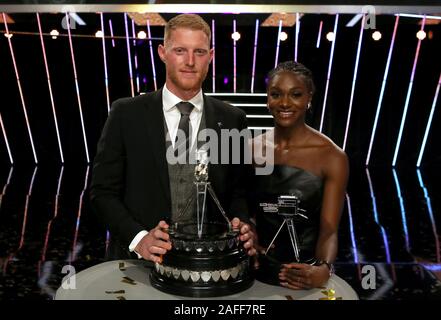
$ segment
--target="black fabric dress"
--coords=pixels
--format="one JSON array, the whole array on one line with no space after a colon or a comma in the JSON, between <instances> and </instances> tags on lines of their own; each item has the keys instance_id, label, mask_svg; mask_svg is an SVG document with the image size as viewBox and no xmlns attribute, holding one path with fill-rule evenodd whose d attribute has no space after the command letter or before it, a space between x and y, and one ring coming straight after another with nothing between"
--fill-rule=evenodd
<instances>
[{"instance_id":1,"label":"black fabric dress","mask_svg":"<svg viewBox=\"0 0 441 320\"><path fill-rule=\"evenodd\" d=\"M269 175L254 175L249 200L250 212L256 214L256 223L259 245L265 248L269 246L284 220L285 219L272 209L268 204L276 204L280 195L294 195L300 199L298 207L307 211L299 212L308 218L296 216L294 221L300 247L300 262L310 263L314 260L316 243L318 238L321 206L323 193L323 179L310 172L297 167L293 167L285 165L275 165L273 173ZM280 231L273 243L274 247L270 249L266 255L259 254L259 268L256 272L256 278L261 281L272 284L279 284L278 274L282 263L295 262L295 257L286 223Z\"/></svg>"}]
</instances>

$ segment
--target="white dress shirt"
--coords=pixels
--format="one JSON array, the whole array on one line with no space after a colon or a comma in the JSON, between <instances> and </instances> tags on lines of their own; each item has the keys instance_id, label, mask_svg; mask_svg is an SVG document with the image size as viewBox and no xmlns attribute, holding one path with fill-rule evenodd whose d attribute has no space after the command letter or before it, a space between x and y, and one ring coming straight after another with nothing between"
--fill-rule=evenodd
<instances>
[{"instance_id":1,"label":"white dress shirt","mask_svg":"<svg viewBox=\"0 0 441 320\"><path fill-rule=\"evenodd\" d=\"M175 95L167 89L166 85L163 86L162 96L163 112L173 148L175 143L178 128L181 115L176 105L183 100ZM190 123L192 135L191 148L197 140L197 133L201 122L203 110L203 95L201 89L194 97L186 102L192 103L195 106L190 114ZM134 238L130 244L129 247L130 252L134 252L134 250L143 237L148 234L148 230L141 230ZM135 251L139 259L143 257Z\"/></svg>"}]
</instances>

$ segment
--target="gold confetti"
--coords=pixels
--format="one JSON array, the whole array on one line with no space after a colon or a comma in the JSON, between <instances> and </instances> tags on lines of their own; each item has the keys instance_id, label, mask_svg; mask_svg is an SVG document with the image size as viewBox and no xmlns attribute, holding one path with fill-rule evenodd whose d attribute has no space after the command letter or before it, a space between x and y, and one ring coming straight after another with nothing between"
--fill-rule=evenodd
<instances>
[{"instance_id":1,"label":"gold confetti","mask_svg":"<svg viewBox=\"0 0 441 320\"><path fill-rule=\"evenodd\" d=\"M125 300L127 299L123 296L122 296L115 297L119 300Z\"/></svg>"},{"instance_id":2,"label":"gold confetti","mask_svg":"<svg viewBox=\"0 0 441 320\"><path fill-rule=\"evenodd\" d=\"M334 289L330 289L328 290L324 290L320 292L326 296L327 297L319 298L319 300L342 300L342 297L336 297L335 295L335 291Z\"/></svg>"},{"instance_id":3,"label":"gold confetti","mask_svg":"<svg viewBox=\"0 0 441 320\"><path fill-rule=\"evenodd\" d=\"M287 295L285 296L287 300L294 300L292 296L291 295Z\"/></svg>"},{"instance_id":4,"label":"gold confetti","mask_svg":"<svg viewBox=\"0 0 441 320\"><path fill-rule=\"evenodd\" d=\"M120 262L119 265L119 270L121 271L125 271L126 270L124 262Z\"/></svg>"},{"instance_id":5,"label":"gold confetti","mask_svg":"<svg viewBox=\"0 0 441 320\"><path fill-rule=\"evenodd\" d=\"M136 285L136 282L132 279L128 277L123 277L123 278L122 282L127 283L132 285Z\"/></svg>"},{"instance_id":6,"label":"gold confetti","mask_svg":"<svg viewBox=\"0 0 441 320\"><path fill-rule=\"evenodd\" d=\"M115 291L105 291L106 294L124 294L125 292L125 290L119 290Z\"/></svg>"}]
</instances>

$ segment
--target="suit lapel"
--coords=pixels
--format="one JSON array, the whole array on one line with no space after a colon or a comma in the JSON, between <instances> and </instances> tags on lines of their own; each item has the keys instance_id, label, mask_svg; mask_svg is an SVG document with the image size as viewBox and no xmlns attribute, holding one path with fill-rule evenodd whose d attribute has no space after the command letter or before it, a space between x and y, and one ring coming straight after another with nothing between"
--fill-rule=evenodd
<instances>
[{"instance_id":1,"label":"suit lapel","mask_svg":"<svg viewBox=\"0 0 441 320\"><path fill-rule=\"evenodd\" d=\"M221 116L218 111L213 101L208 97L204 95L204 104L206 124L206 128L212 129L216 132L218 139L217 153L218 157L218 164L221 160L220 155L221 157L221 135L222 121ZM212 182L216 180L215 178L218 170L218 165L213 165L209 162L209 176L215 179L210 179Z\"/></svg>"},{"instance_id":2,"label":"suit lapel","mask_svg":"<svg viewBox=\"0 0 441 320\"><path fill-rule=\"evenodd\" d=\"M160 183L164 189L165 194L169 204L171 204L171 199L169 183L168 168L166 158L166 146L164 124L164 120L162 98L162 89L153 93L150 100L146 103L145 107L147 108L148 116L148 128L149 138L152 148L151 152L153 152L159 174Z\"/></svg>"}]
</instances>

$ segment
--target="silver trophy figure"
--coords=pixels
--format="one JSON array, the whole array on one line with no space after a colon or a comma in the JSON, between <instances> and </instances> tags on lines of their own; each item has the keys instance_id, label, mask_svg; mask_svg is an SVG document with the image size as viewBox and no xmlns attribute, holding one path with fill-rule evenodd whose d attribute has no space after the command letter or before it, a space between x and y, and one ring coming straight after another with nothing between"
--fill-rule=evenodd
<instances>
[{"instance_id":1,"label":"silver trophy figure","mask_svg":"<svg viewBox=\"0 0 441 320\"><path fill-rule=\"evenodd\" d=\"M194 183L196 187L197 213L197 223L198 237L201 238L202 236L204 221L205 217L206 203L206 199L207 189L214 202L216 203L217 207L226 221L231 233L232 229L230 222L217 197L208 179L208 162L209 162L207 150L201 149L196 149L196 159L197 163L195 169L195 179Z\"/></svg>"},{"instance_id":2,"label":"silver trophy figure","mask_svg":"<svg viewBox=\"0 0 441 320\"><path fill-rule=\"evenodd\" d=\"M300 212L307 212L299 207L300 202L299 198L293 195L283 195L278 197L278 202L276 206L278 214L284 219L283 222L266 250L265 255L266 255L276 239L282 228L286 223L290 237L290 238L296 261L300 263L300 245L295 227L294 218L302 218L307 220L309 218Z\"/></svg>"}]
</instances>

